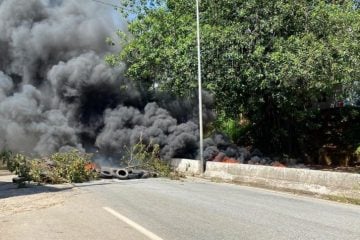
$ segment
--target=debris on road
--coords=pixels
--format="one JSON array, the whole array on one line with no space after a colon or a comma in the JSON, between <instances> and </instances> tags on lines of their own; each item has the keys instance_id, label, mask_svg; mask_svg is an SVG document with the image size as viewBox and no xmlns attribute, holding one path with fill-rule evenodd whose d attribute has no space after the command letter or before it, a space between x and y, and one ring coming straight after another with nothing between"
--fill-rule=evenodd
<instances>
[{"instance_id":1,"label":"debris on road","mask_svg":"<svg viewBox=\"0 0 360 240\"><path fill-rule=\"evenodd\" d=\"M121 168L101 167L100 170L100 177L103 178L116 178L122 180L133 179L137 179L154 177L158 177L158 174L154 172L150 172L150 171L133 168L131 167Z\"/></svg>"}]
</instances>

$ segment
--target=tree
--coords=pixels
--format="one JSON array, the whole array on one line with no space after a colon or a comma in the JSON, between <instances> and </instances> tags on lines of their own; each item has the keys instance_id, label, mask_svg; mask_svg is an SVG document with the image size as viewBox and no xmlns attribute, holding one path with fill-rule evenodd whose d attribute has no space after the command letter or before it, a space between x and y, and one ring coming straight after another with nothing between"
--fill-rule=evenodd
<instances>
[{"instance_id":1,"label":"tree","mask_svg":"<svg viewBox=\"0 0 360 240\"><path fill-rule=\"evenodd\" d=\"M319 0L308 1L304 0L291 1L279 0L270 1L260 0L222 0L218 1L205 0L201 2L201 23L203 75L204 88L215 94L217 111L224 111L227 116L234 118L241 112L254 124L253 137L270 150L294 153L294 147L300 144L301 137L309 126L308 121L314 113L314 104L317 100L331 95L337 85L350 85L358 78L360 71L360 13L355 2L348 0L331 1ZM190 95L197 86L196 77L195 5L193 0L165 0L153 8L149 8L128 25L131 39L120 54L108 57L108 61L114 64L123 59L127 64L129 77L150 89L155 88L181 95Z\"/></svg>"}]
</instances>

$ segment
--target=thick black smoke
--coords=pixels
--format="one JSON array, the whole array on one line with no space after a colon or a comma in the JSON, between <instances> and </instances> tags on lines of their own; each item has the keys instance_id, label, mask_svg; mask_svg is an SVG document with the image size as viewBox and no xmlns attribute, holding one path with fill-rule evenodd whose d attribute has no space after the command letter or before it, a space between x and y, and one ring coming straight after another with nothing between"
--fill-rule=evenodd
<instances>
[{"instance_id":1,"label":"thick black smoke","mask_svg":"<svg viewBox=\"0 0 360 240\"><path fill-rule=\"evenodd\" d=\"M117 49L110 48L105 42L106 37L110 36L120 27L114 25L110 9L93 1L81 0L56 1L52 0L0 0L0 149L8 148L17 151L42 155L70 147L84 149L96 146L102 152L110 154L120 152L124 146L133 144L141 137L144 141L158 143L161 147L161 155L166 158L177 157L197 157L198 127L192 120L197 118L193 101L168 100L166 95L149 95L123 77L124 68L112 68L105 64L103 59L106 54ZM204 117L211 118L213 114L209 113Z\"/></svg>"},{"instance_id":2,"label":"thick black smoke","mask_svg":"<svg viewBox=\"0 0 360 240\"><path fill-rule=\"evenodd\" d=\"M140 112L139 110L132 107L126 107L120 106L113 110L107 110L105 116L105 127L97 139L96 144L98 146L102 149L110 153L115 152L123 147L135 144L141 139L146 143L153 142L151 143L160 144L162 156L168 159L172 157L196 157L198 138L198 127L191 121L178 125L177 120L170 116L169 112L161 108L155 103L150 103L145 106L144 112Z\"/></svg>"}]
</instances>

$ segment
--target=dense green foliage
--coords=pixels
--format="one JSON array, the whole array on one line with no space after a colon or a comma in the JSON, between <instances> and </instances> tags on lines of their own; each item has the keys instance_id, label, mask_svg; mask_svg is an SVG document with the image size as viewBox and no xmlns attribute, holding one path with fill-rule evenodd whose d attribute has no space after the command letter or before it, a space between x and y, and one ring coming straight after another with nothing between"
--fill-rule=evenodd
<instances>
[{"instance_id":1,"label":"dense green foliage","mask_svg":"<svg viewBox=\"0 0 360 240\"><path fill-rule=\"evenodd\" d=\"M354 2L349 0L336 1L314 0L310 1L302 0L291 1L277 0L270 1L260 0L222 0L218 1L202 0L200 5L201 17L201 39L204 88L215 94L217 111L225 113L225 119L236 121L240 112L253 123L252 134L255 143L269 151L284 152L291 154L298 154L307 142L308 132L320 127L314 119L320 114L314 103L333 96L338 85L345 89L345 97L360 75L360 13ZM114 64L124 60L128 66L127 76L144 86L181 95L191 95L197 87L196 68L195 0L165 0L156 2L155 7L139 2L131 6L138 16L129 25L130 36L119 34L125 47L119 54L106 57L109 63Z\"/></svg>"},{"instance_id":2,"label":"dense green foliage","mask_svg":"<svg viewBox=\"0 0 360 240\"><path fill-rule=\"evenodd\" d=\"M233 143L237 143L241 141L244 141L241 143L245 144L244 139L246 139L247 135L247 134L251 128L251 126L250 122L245 119L241 117L237 118L228 118L224 112L220 112L220 114L219 112L215 121L212 125L215 129L214 130L222 133L229 137L229 138ZM211 132L207 134L212 134Z\"/></svg>"}]
</instances>

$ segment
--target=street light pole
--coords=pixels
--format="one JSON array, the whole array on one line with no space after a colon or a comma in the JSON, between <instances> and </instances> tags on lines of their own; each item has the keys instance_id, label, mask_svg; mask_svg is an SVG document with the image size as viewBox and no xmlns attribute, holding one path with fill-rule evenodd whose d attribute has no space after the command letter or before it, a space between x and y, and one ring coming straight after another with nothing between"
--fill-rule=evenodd
<instances>
[{"instance_id":1,"label":"street light pole","mask_svg":"<svg viewBox=\"0 0 360 240\"><path fill-rule=\"evenodd\" d=\"M199 148L200 160L200 173L202 174L205 170L205 163L203 155L203 130L202 101L202 90L201 69L201 61L200 40L200 26L199 5L199 0L196 0L196 8L197 28L197 48L198 68L198 87L199 107L199 140L200 144Z\"/></svg>"}]
</instances>

